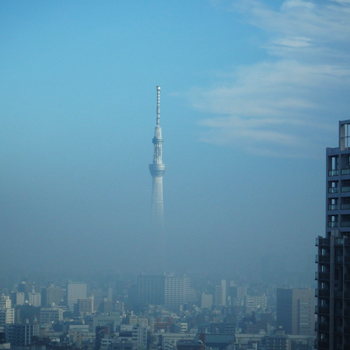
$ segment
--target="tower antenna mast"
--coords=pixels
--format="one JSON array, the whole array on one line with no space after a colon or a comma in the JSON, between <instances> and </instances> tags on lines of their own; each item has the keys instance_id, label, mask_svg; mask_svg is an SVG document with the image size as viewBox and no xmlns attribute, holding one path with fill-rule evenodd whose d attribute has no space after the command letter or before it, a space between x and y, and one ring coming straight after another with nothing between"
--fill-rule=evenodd
<instances>
[{"instance_id":1,"label":"tower antenna mast","mask_svg":"<svg viewBox=\"0 0 350 350\"><path fill-rule=\"evenodd\" d=\"M159 126L160 122L160 86L157 86L157 114L156 125Z\"/></svg>"},{"instance_id":2,"label":"tower antenna mast","mask_svg":"<svg viewBox=\"0 0 350 350\"><path fill-rule=\"evenodd\" d=\"M153 163L149 165L150 172L153 179L152 184L152 216L153 226L156 231L162 231L164 223L163 193L163 177L165 170L165 165L162 160L162 144L163 142L161 129L160 124L160 86L157 86L157 112L155 132L152 142L154 146L153 157Z\"/></svg>"}]
</instances>

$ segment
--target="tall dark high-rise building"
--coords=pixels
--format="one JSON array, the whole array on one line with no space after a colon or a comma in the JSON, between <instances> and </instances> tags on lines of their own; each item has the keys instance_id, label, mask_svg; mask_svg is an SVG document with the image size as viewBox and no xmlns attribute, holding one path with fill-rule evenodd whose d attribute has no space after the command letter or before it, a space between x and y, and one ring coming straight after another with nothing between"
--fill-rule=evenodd
<instances>
[{"instance_id":1,"label":"tall dark high-rise building","mask_svg":"<svg viewBox=\"0 0 350 350\"><path fill-rule=\"evenodd\" d=\"M154 276L140 275L137 280L138 294L138 302L140 306L144 306L148 304L159 305L164 305L165 295L165 276Z\"/></svg>"},{"instance_id":2,"label":"tall dark high-rise building","mask_svg":"<svg viewBox=\"0 0 350 350\"><path fill-rule=\"evenodd\" d=\"M168 275L150 276L142 275L138 276L137 282L138 292L138 302L140 307L148 304L159 305L163 305L170 310L178 311L181 306L187 303L189 299L190 281L189 276L178 276L172 274Z\"/></svg>"},{"instance_id":3,"label":"tall dark high-rise building","mask_svg":"<svg viewBox=\"0 0 350 350\"><path fill-rule=\"evenodd\" d=\"M318 236L316 243L318 251L316 258L318 269L316 274L317 284L316 298L317 302L316 312L317 316L317 339L316 346L318 350L326 350L333 349L350 350L350 223L350 120L339 121L339 146L335 148L327 148L326 153L326 194L326 230L325 237Z\"/></svg>"}]
</instances>

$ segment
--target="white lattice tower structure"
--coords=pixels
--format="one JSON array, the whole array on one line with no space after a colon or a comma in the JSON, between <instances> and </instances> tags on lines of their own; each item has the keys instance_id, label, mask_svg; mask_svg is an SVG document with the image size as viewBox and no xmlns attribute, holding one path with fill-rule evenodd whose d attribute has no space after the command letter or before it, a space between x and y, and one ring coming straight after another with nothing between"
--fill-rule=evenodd
<instances>
[{"instance_id":1,"label":"white lattice tower structure","mask_svg":"<svg viewBox=\"0 0 350 350\"><path fill-rule=\"evenodd\" d=\"M153 180L152 187L152 213L153 227L158 231L162 231L164 227L164 217L163 194L163 177L165 170L165 165L162 161L162 145L163 141L161 132L160 121L160 86L157 86L157 114L156 121L155 134L152 143L154 144L153 163L149 165L150 172L152 176Z\"/></svg>"}]
</instances>

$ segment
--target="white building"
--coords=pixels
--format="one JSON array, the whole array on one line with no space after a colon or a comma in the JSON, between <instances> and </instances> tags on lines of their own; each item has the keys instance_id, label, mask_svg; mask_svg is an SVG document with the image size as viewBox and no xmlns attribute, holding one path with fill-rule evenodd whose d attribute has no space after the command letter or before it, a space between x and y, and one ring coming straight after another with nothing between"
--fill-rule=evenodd
<instances>
[{"instance_id":1,"label":"white building","mask_svg":"<svg viewBox=\"0 0 350 350\"><path fill-rule=\"evenodd\" d=\"M259 296L246 296L245 300L245 304L246 308L248 308L252 310L256 310L259 309L263 311L265 311L267 308L267 304L268 300L266 295L261 295Z\"/></svg>"},{"instance_id":2,"label":"white building","mask_svg":"<svg viewBox=\"0 0 350 350\"><path fill-rule=\"evenodd\" d=\"M63 310L59 308L42 308L40 311L40 323L43 324L49 324L58 321L62 321L63 319Z\"/></svg>"},{"instance_id":3,"label":"white building","mask_svg":"<svg viewBox=\"0 0 350 350\"><path fill-rule=\"evenodd\" d=\"M211 308L213 304L213 295L211 294L202 293L201 302L201 307L202 309L206 308L207 309L211 309Z\"/></svg>"},{"instance_id":4,"label":"white building","mask_svg":"<svg viewBox=\"0 0 350 350\"><path fill-rule=\"evenodd\" d=\"M216 286L215 289L215 305L218 306L226 306L226 288L227 290L226 284L226 280L222 280L220 286Z\"/></svg>"},{"instance_id":5,"label":"white building","mask_svg":"<svg viewBox=\"0 0 350 350\"><path fill-rule=\"evenodd\" d=\"M4 325L6 324L14 324L15 315L14 308L3 308L5 309L0 309L0 327L6 326Z\"/></svg>"},{"instance_id":6,"label":"white building","mask_svg":"<svg viewBox=\"0 0 350 350\"><path fill-rule=\"evenodd\" d=\"M10 294L13 296L13 301L15 305L23 305L25 302L25 293L23 292L14 292Z\"/></svg>"},{"instance_id":7,"label":"white building","mask_svg":"<svg viewBox=\"0 0 350 350\"><path fill-rule=\"evenodd\" d=\"M147 348L147 333L148 327L144 327L139 325L121 325L120 330L119 336L118 337L117 342L124 342L136 344L138 350L146 350Z\"/></svg>"},{"instance_id":8,"label":"white building","mask_svg":"<svg viewBox=\"0 0 350 350\"><path fill-rule=\"evenodd\" d=\"M31 305L36 307L40 307L41 305L41 294L33 291L32 293L28 293L29 303Z\"/></svg>"},{"instance_id":9,"label":"white building","mask_svg":"<svg viewBox=\"0 0 350 350\"><path fill-rule=\"evenodd\" d=\"M0 298L0 326L5 326L5 324L13 324L14 322L15 315L14 308L11 307L11 299L3 294L2 294Z\"/></svg>"},{"instance_id":10,"label":"white building","mask_svg":"<svg viewBox=\"0 0 350 350\"><path fill-rule=\"evenodd\" d=\"M188 328L188 324L184 322L180 322L175 324L175 333L183 333L187 332Z\"/></svg>"},{"instance_id":11,"label":"white building","mask_svg":"<svg viewBox=\"0 0 350 350\"><path fill-rule=\"evenodd\" d=\"M110 348L114 340L113 338L102 338L101 341L101 350L106 350Z\"/></svg>"},{"instance_id":12,"label":"white building","mask_svg":"<svg viewBox=\"0 0 350 350\"><path fill-rule=\"evenodd\" d=\"M188 302L190 286L190 278L187 276L179 276L169 275L165 277L165 307L171 310L175 311L179 310L180 306Z\"/></svg>"},{"instance_id":13,"label":"white building","mask_svg":"<svg viewBox=\"0 0 350 350\"><path fill-rule=\"evenodd\" d=\"M11 308L12 304L11 306L11 300L9 296L5 296L3 293L0 298L0 309L9 308Z\"/></svg>"},{"instance_id":14,"label":"white building","mask_svg":"<svg viewBox=\"0 0 350 350\"><path fill-rule=\"evenodd\" d=\"M69 311L74 311L74 306L78 301L78 299L87 299L87 284L82 282L69 282L67 288L67 302Z\"/></svg>"},{"instance_id":15,"label":"white building","mask_svg":"<svg viewBox=\"0 0 350 350\"><path fill-rule=\"evenodd\" d=\"M148 328L137 325L134 325L132 329L132 342L136 342L138 345L138 349L147 349L147 329Z\"/></svg>"},{"instance_id":16,"label":"white building","mask_svg":"<svg viewBox=\"0 0 350 350\"><path fill-rule=\"evenodd\" d=\"M113 332L117 329L115 328L120 325L122 319L119 313L117 312L113 312L108 315L104 315L96 316L93 317L93 328L94 332L96 328L98 326L109 326L110 328Z\"/></svg>"}]
</instances>

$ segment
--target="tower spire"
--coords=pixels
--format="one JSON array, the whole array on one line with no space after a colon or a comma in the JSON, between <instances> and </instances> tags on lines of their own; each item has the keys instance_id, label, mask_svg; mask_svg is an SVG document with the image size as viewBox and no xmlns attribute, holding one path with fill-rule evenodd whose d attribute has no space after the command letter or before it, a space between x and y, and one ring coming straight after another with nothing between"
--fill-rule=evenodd
<instances>
[{"instance_id":1,"label":"tower spire","mask_svg":"<svg viewBox=\"0 0 350 350\"><path fill-rule=\"evenodd\" d=\"M157 114L156 125L159 126L160 122L160 88L161 90L160 86L157 86Z\"/></svg>"},{"instance_id":2,"label":"tower spire","mask_svg":"<svg viewBox=\"0 0 350 350\"><path fill-rule=\"evenodd\" d=\"M157 231L161 231L163 227L164 218L163 199L163 177L165 170L165 165L162 160L162 144L163 142L160 124L160 86L157 86L157 114L155 132L152 142L154 146L153 157L153 163L149 165L150 172L153 179L152 184L152 212L153 226Z\"/></svg>"}]
</instances>

